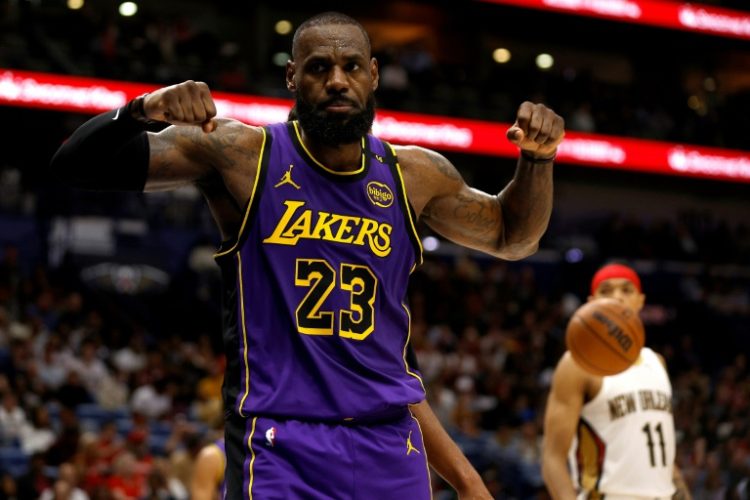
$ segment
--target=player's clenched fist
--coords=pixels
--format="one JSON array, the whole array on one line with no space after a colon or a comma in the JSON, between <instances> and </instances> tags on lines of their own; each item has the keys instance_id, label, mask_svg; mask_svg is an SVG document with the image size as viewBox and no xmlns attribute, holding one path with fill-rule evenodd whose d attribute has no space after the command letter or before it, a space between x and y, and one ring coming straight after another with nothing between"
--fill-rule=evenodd
<instances>
[{"instance_id":1,"label":"player's clenched fist","mask_svg":"<svg viewBox=\"0 0 750 500\"><path fill-rule=\"evenodd\" d=\"M216 127L216 123L213 119L216 115L216 108L207 85L203 82L188 81L182 83L162 88L145 96L143 104L143 112L146 118L150 120L166 122L175 125L192 125L201 126L204 132L208 133L213 131Z\"/></svg>"},{"instance_id":2,"label":"player's clenched fist","mask_svg":"<svg viewBox=\"0 0 750 500\"><path fill-rule=\"evenodd\" d=\"M516 121L507 131L507 138L523 151L536 158L553 158L559 145L562 141L564 136L564 119L542 104L536 104L526 101L521 104L518 111Z\"/></svg>"}]
</instances>

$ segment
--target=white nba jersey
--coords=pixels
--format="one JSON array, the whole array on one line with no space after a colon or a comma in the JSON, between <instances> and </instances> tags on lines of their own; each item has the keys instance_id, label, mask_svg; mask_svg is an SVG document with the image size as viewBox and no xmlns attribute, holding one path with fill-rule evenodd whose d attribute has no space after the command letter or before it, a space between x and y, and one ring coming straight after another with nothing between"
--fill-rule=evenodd
<instances>
[{"instance_id":1,"label":"white nba jersey","mask_svg":"<svg viewBox=\"0 0 750 500\"><path fill-rule=\"evenodd\" d=\"M576 435L570 451L570 463L573 479L580 492L579 498L591 499L620 497L627 498L669 498L675 490L673 483L673 465L675 457L675 437L672 410L672 391L667 372L656 354L648 348L643 348L638 361L628 369L617 375L603 377L601 389L593 399L583 406Z\"/></svg>"}]
</instances>

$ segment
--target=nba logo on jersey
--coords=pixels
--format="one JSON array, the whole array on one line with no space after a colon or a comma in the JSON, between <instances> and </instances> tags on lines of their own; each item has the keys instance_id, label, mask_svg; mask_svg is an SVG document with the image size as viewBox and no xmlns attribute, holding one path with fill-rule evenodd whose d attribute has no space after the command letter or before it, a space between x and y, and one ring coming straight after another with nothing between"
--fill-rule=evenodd
<instances>
[{"instance_id":1,"label":"nba logo on jersey","mask_svg":"<svg viewBox=\"0 0 750 500\"><path fill-rule=\"evenodd\" d=\"M266 444L269 446L273 447L275 443L276 431L275 427L271 427L265 432Z\"/></svg>"}]
</instances>

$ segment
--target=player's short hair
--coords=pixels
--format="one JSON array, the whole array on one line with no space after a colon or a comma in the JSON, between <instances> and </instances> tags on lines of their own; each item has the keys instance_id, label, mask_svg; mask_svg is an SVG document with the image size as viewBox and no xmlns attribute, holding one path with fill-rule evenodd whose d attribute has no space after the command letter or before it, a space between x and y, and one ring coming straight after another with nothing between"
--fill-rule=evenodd
<instances>
[{"instance_id":1,"label":"player's short hair","mask_svg":"<svg viewBox=\"0 0 750 500\"><path fill-rule=\"evenodd\" d=\"M369 36L362 24L355 19L343 13L332 11L328 11L314 16L306 20L297 28L293 37L292 54L294 55L297 51L298 41L302 33L307 29L312 27L330 25L347 25L356 26L361 32L365 40L368 51L371 51L371 45Z\"/></svg>"}]
</instances>

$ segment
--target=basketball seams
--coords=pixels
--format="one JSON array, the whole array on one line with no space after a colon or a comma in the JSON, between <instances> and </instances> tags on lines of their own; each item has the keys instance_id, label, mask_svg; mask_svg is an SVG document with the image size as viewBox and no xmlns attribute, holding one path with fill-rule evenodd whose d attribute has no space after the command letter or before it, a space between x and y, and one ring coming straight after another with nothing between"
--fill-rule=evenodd
<instances>
[{"instance_id":1,"label":"basketball seams","mask_svg":"<svg viewBox=\"0 0 750 500\"><path fill-rule=\"evenodd\" d=\"M592 301L578 308L569 322L566 332L566 343L574 359L584 370L596 375L605 376L621 373L635 362L645 341L645 333L640 319L635 312L627 313L624 305L614 299L605 298ZM627 345L620 336L627 337L632 344L628 350L622 350ZM634 354L631 360L629 354ZM591 339L592 335L596 340Z\"/></svg>"},{"instance_id":2,"label":"basketball seams","mask_svg":"<svg viewBox=\"0 0 750 500\"><path fill-rule=\"evenodd\" d=\"M578 316L576 319L582 324L589 333L593 335L596 339L607 347L611 351L617 354L621 359L625 360L628 364L632 364L633 360L631 360L624 354L599 334L599 332L586 322L582 317Z\"/></svg>"},{"instance_id":3,"label":"basketball seams","mask_svg":"<svg viewBox=\"0 0 750 500\"><path fill-rule=\"evenodd\" d=\"M633 312L635 320L641 325L639 328L631 324L631 321L624 317L618 309L611 307L609 303L604 302L600 304L601 310L608 311L612 314L623 320L621 326L627 329L634 340L637 339L642 348L645 342L645 333L641 321L636 312Z\"/></svg>"},{"instance_id":4,"label":"basketball seams","mask_svg":"<svg viewBox=\"0 0 750 500\"><path fill-rule=\"evenodd\" d=\"M569 336L568 338L569 350L573 359L587 371L596 375L603 376L607 375L601 371L602 370L594 365L584 356L581 353L578 342L581 341L574 336Z\"/></svg>"}]
</instances>

